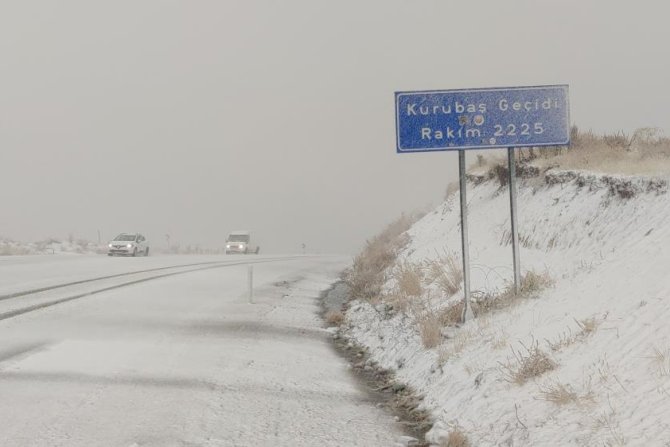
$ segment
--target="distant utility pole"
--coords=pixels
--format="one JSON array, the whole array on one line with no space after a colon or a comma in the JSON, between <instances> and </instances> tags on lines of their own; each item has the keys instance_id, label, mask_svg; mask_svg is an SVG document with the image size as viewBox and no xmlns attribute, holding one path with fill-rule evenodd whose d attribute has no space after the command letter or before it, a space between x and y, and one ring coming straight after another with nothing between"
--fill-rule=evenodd
<instances>
[{"instance_id":1,"label":"distant utility pole","mask_svg":"<svg viewBox=\"0 0 670 447\"><path fill-rule=\"evenodd\" d=\"M165 236L167 243L167 250L169 253L170 249L170 236L171 235L167 234Z\"/></svg>"}]
</instances>

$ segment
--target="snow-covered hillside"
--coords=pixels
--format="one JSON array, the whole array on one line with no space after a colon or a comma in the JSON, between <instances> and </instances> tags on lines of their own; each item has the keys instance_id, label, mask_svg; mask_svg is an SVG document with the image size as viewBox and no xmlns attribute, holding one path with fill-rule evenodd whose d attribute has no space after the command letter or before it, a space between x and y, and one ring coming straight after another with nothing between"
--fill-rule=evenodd
<instances>
[{"instance_id":1,"label":"snow-covered hillside","mask_svg":"<svg viewBox=\"0 0 670 447\"><path fill-rule=\"evenodd\" d=\"M553 285L506 308L483 314L463 325L444 327L437 347L426 349L416 324L427 309L434 313L462 299L462 289L450 297L425 276L421 297L406 297L411 303L404 309L389 305L389 300L351 302L342 332L367 348L372 359L382 367L396 371L398 379L414 386L437 421L426 438L437 445L447 445L449 433L462 433L472 446L670 445L670 226L670 198L667 179L599 175L586 172L552 170L520 180L518 198L522 273L530 271L550 277ZM512 252L510 242L509 191L495 180L472 176L468 186L470 238L471 284L474 298L495 296L512 282ZM396 289L398 275L393 273L404 265L427 265L427 261L454 255L460 266L459 196L455 194L410 228L411 240L388 275L385 290L390 293ZM549 371L520 380L515 375L535 353L543 354Z\"/></svg>"}]
</instances>

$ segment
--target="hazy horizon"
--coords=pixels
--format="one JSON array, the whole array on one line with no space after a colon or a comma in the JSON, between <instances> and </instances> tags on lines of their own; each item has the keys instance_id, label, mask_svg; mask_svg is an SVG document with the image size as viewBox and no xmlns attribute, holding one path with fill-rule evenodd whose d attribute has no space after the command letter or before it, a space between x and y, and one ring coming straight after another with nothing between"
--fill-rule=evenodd
<instances>
[{"instance_id":1,"label":"hazy horizon","mask_svg":"<svg viewBox=\"0 0 670 447\"><path fill-rule=\"evenodd\" d=\"M398 0L362 2L264 1L142 1L93 2L82 0L13 2L0 0L0 200L0 236L26 241L69 236L104 241L125 230L145 233L154 246L164 246L166 233L173 244L221 247L229 230L248 229L265 252L310 251L351 254L395 217L440 202L449 183L457 179L457 153L395 154L394 91L561 84L570 84L571 124L600 133L659 127L670 137L670 97L666 83L670 76L670 63L663 55L670 36L666 21L670 6L658 0L616 4L602 0L587 2L484 1L475 3L443 1L410 2Z\"/></svg>"}]
</instances>

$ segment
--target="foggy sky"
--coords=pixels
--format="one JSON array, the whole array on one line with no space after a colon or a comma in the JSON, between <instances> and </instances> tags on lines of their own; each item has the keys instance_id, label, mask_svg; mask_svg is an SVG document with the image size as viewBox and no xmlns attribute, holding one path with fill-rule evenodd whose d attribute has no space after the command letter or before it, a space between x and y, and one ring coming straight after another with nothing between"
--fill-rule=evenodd
<instances>
[{"instance_id":1,"label":"foggy sky","mask_svg":"<svg viewBox=\"0 0 670 447\"><path fill-rule=\"evenodd\" d=\"M658 126L670 135L668 2L656 1L429 1L386 0L370 1L183 1L0 0L0 236L29 241L51 236L96 239L99 230L104 241L121 231L143 231L155 246L164 246L167 233L175 244L221 247L228 231L249 228L265 252L297 252L303 242L310 251L352 253L399 213L423 208L442 199L447 184L457 179L457 153L451 153L395 154L394 91L552 84L570 84L571 123L599 132Z\"/></svg>"}]
</instances>

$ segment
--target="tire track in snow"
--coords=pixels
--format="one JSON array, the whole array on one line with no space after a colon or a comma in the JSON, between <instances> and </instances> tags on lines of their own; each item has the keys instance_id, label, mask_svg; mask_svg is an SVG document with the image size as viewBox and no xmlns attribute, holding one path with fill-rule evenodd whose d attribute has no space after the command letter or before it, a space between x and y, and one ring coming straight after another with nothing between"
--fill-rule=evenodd
<instances>
[{"instance_id":1,"label":"tire track in snow","mask_svg":"<svg viewBox=\"0 0 670 447\"><path fill-rule=\"evenodd\" d=\"M0 321L16 317L21 315L79 299L99 294L105 292L150 281L193 272L219 268L253 264L257 264L287 260L304 259L304 255L303 256L267 258L254 261L215 261L204 263L198 263L156 268L99 277L56 285L37 289L33 289L0 296L0 301L27 296L49 291L112 279L172 269L183 269L187 267L200 266L195 268L160 274L127 281L98 289L88 291L15 309L0 313Z\"/></svg>"},{"instance_id":2,"label":"tire track in snow","mask_svg":"<svg viewBox=\"0 0 670 447\"><path fill-rule=\"evenodd\" d=\"M212 262L184 264L148 269L97 277L54 285L6 294L4 295L0 295L0 301L38 293L57 289L67 287L94 282L109 279L126 276L163 270L187 267L204 265L219 264L225 261L210 261Z\"/></svg>"}]
</instances>

